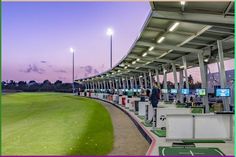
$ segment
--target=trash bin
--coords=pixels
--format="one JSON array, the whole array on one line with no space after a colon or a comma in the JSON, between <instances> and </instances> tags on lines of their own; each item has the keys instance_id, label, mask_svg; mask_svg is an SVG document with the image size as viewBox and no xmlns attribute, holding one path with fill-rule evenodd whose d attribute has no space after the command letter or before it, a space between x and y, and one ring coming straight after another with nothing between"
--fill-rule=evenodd
<instances>
[{"instance_id":1,"label":"trash bin","mask_svg":"<svg viewBox=\"0 0 236 157\"><path fill-rule=\"evenodd\" d=\"M122 105L125 106L126 102L126 98L124 97L122 97Z\"/></svg>"},{"instance_id":2,"label":"trash bin","mask_svg":"<svg viewBox=\"0 0 236 157\"><path fill-rule=\"evenodd\" d=\"M134 102L135 108L135 112L138 112L139 110L139 101L135 100Z\"/></svg>"}]
</instances>

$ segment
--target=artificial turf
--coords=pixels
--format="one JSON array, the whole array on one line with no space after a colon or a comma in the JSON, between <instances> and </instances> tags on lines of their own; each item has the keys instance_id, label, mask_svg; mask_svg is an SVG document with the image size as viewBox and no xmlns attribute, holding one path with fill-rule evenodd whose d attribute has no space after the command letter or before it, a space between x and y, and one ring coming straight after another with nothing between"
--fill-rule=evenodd
<instances>
[{"instance_id":1,"label":"artificial turf","mask_svg":"<svg viewBox=\"0 0 236 157\"><path fill-rule=\"evenodd\" d=\"M109 113L100 103L93 100L70 95L71 94L49 93L21 93L17 94L11 94L2 96L2 155L106 155L112 150L114 138L112 122Z\"/></svg>"}]
</instances>

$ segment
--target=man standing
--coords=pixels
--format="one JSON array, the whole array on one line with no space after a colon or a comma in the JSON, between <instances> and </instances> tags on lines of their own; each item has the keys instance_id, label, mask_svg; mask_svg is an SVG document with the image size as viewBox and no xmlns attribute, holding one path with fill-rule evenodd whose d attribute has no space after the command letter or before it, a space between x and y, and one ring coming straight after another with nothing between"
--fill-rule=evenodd
<instances>
[{"instance_id":1,"label":"man standing","mask_svg":"<svg viewBox=\"0 0 236 157\"><path fill-rule=\"evenodd\" d=\"M153 87L150 98L149 99L153 108L153 113L154 111L153 117L151 121L153 124L153 131L156 127L156 115L157 105L159 101L160 97L160 89L157 84L157 83L156 81L153 85Z\"/></svg>"}]
</instances>

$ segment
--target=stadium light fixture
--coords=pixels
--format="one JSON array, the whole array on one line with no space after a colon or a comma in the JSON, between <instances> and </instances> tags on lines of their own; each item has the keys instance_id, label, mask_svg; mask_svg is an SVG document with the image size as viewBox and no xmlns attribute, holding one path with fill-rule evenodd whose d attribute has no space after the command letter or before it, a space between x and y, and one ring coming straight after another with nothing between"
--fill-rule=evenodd
<instances>
[{"instance_id":1,"label":"stadium light fixture","mask_svg":"<svg viewBox=\"0 0 236 157\"><path fill-rule=\"evenodd\" d=\"M179 22L175 22L169 29L170 32L174 31L180 23Z\"/></svg>"},{"instance_id":2,"label":"stadium light fixture","mask_svg":"<svg viewBox=\"0 0 236 157\"><path fill-rule=\"evenodd\" d=\"M158 40L158 43L164 42L162 41L166 38L163 36L159 38L161 39Z\"/></svg>"},{"instance_id":3,"label":"stadium light fixture","mask_svg":"<svg viewBox=\"0 0 236 157\"><path fill-rule=\"evenodd\" d=\"M108 28L106 33L108 36L112 36L114 34L113 29L109 28Z\"/></svg>"}]
</instances>

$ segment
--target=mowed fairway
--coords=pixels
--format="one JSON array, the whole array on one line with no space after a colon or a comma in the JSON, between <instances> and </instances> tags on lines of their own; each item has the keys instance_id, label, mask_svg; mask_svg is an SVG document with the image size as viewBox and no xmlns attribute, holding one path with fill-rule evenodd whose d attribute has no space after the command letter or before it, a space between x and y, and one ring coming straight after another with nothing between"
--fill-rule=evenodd
<instances>
[{"instance_id":1,"label":"mowed fairway","mask_svg":"<svg viewBox=\"0 0 236 157\"><path fill-rule=\"evenodd\" d=\"M20 93L16 94L11 94L2 96L2 155L106 155L112 150L114 137L112 123L109 113L101 104L93 100L74 96L70 94L50 93Z\"/></svg>"}]
</instances>

